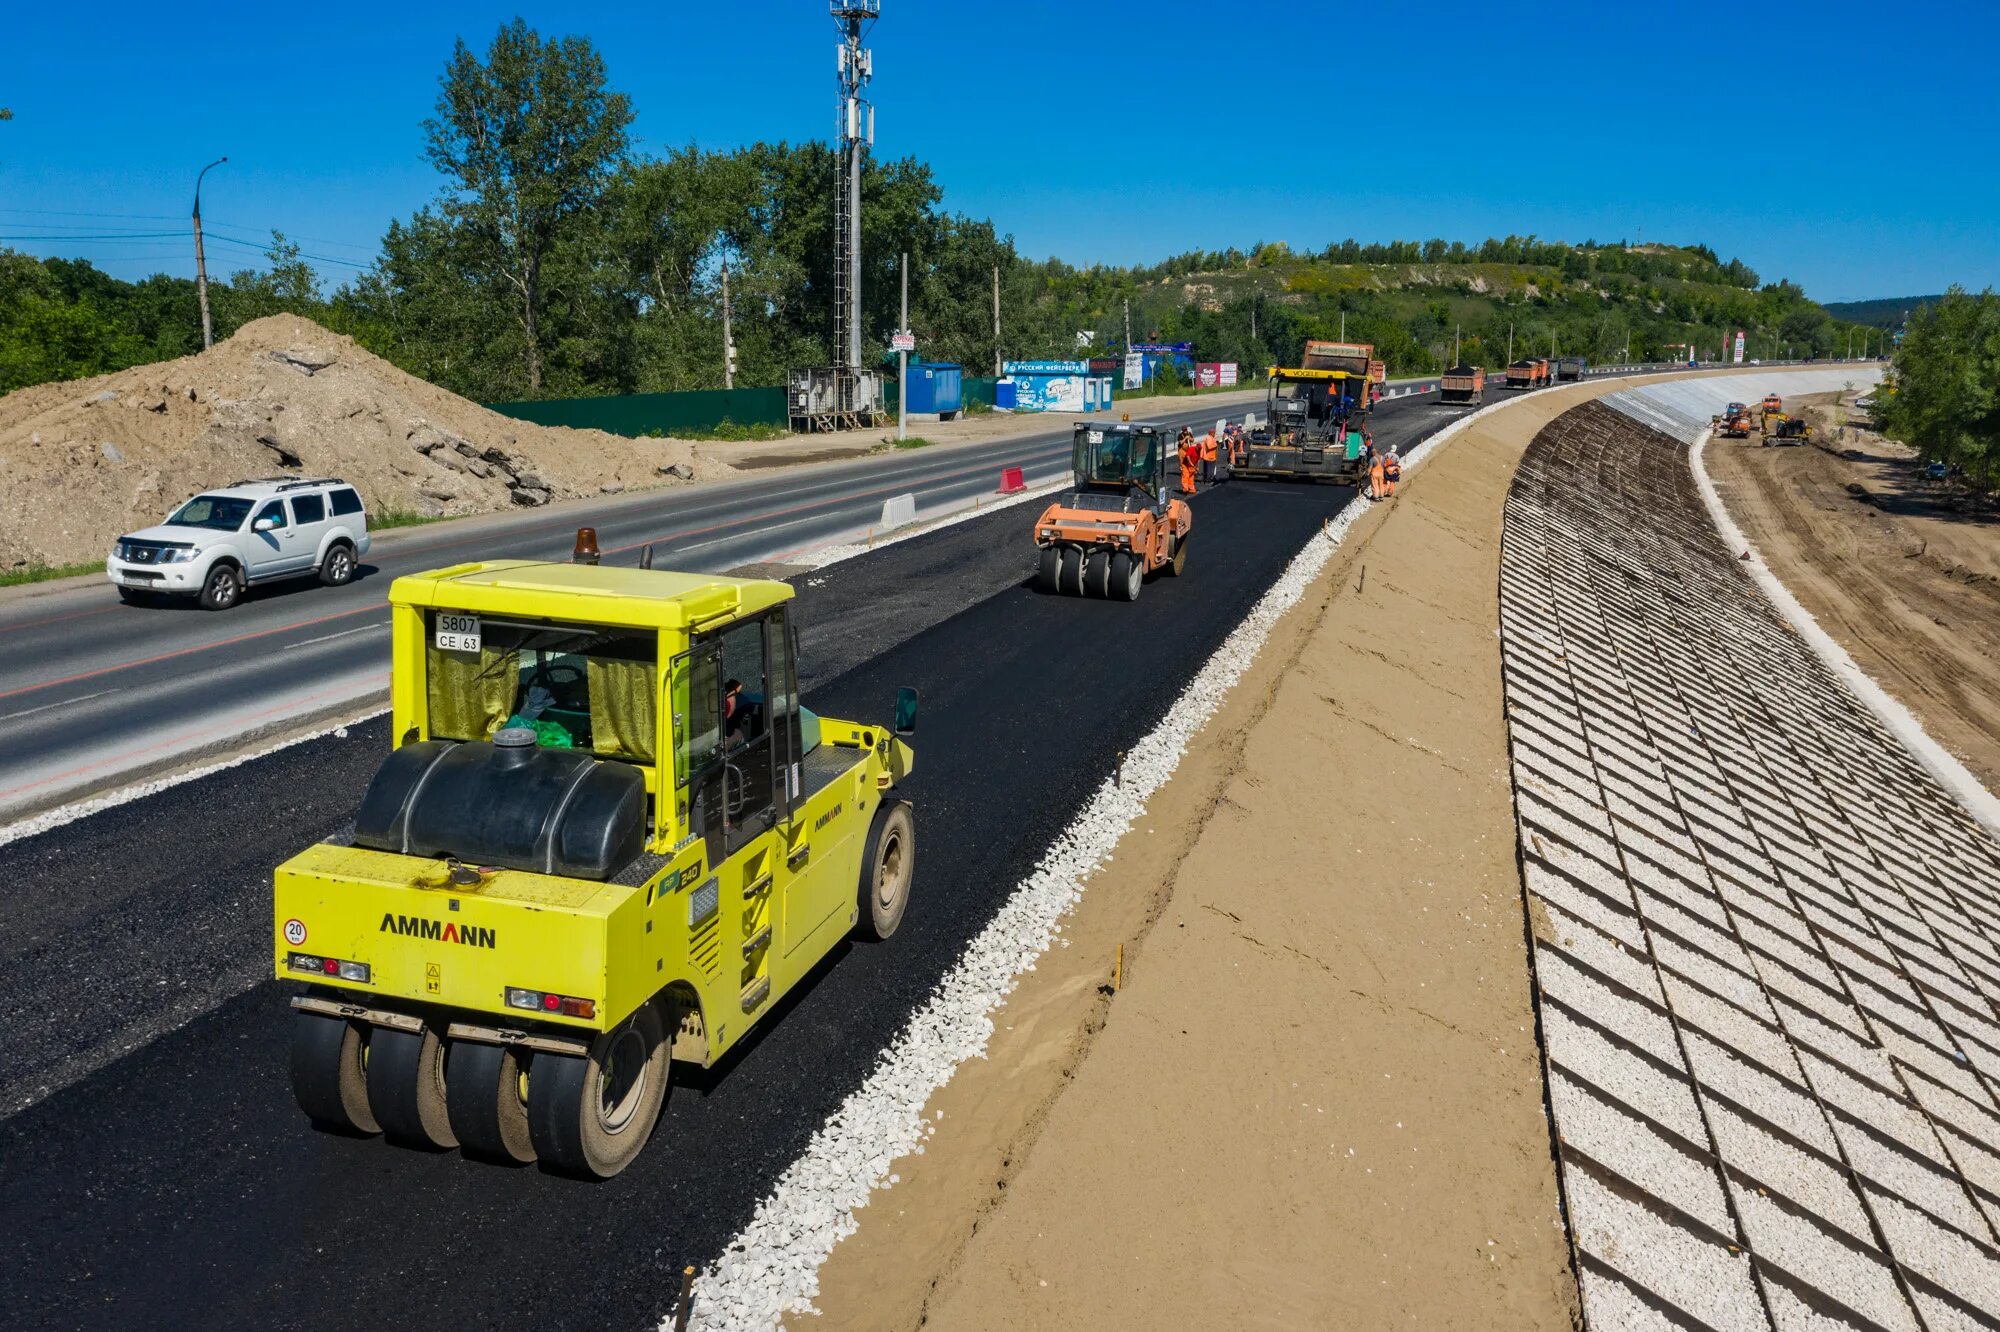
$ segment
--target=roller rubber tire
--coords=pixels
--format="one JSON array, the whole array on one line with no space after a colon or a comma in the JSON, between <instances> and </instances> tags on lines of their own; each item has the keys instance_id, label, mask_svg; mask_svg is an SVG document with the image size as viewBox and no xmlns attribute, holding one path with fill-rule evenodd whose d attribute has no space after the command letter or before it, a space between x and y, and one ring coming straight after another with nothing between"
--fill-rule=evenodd
<instances>
[{"instance_id":1,"label":"roller rubber tire","mask_svg":"<svg viewBox=\"0 0 2000 1332\"><path fill-rule=\"evenodd\" d=\"M857 905L857 931L866 938L882 942L895 934L906 911L916 856L914 818L907 802L895 801L883 803L874 817L865 843Z\"/></svg>"},{"instance_id":2,"label":"roller rubber tire","mask_svg":"<svg viewBox=\"0 0 2000 1332\"><path fill-rule=\"evenodd\" d=\"M325 586L341 586L351 581L355 571L355 557L352 548L343 542L332 547L328 552L318 572L319 581Z\"/></svg>"},{"instance_id":3,"label":"roller rubber tire","mask_svg":"<svg viewBox=\"0 0 2000 1332\"><path fill-rule=\"evenodd\" d=\"M364 1026L323 1014L301 1011L295 1014L290 1057L291 1078L296 1102L308 1117L323 1127L370 1135L381 1131L371 1110L365 1067L368 1041Z\"/></svg>"},{"instance_id":4,"label":"roller rubber tire","mask_svg":"<svg viewBox=\"0 0 2000 1332\"><path fill-rule=\"evenodd\" d=\"M243 582L241 573L231 565L219 564L213 567L205 579L198 597L199 604L205 609L211 611L222 611L230 608L240 600L243 592Z\"/></svg>"},{"instance_id":5,"label":"roller rubber tire","mask_svg":"<svg viewBox=\"0 0 2000 1332\"><path fill-rule=\"evenodd\" d=\"M1161 568L1164 576L1177 577L1183 574L1185 567L1188 538L1184 536L1170 538L1172 544L1170 555Z\"/></svg>"},{"instance_id":6,"label":"roller rubber tire","mask_svg":"<svg viewBox=\"0 0 2000 1332\"><path fill-rule=\"evenodd\" d=\"M369 1104L386 1138L399 1145L428 1150L450 1150L459 1144L448 1117L445 1069L446 1042L427 1024L419 1033L378 1026L371 1038L367 1066Z\"/></svg>"},{"instance_id":7,"label":"roller rubber tire","mask_svg":"<svg viewBox=\"0 0 2000 1332\"><path fill-rule=\"evenodd\" d=\"M1083 575L1083 585L1086 595L1101 598L1109 596L1109 572L1112 553L1098 547L1090 551L1084 562Z\"/></svg>"},{"instance_id":8,"label":"roller rubber tire","mask_svg":"<svg viewBox=\"0 0 2000 1332\"><path fill-rule=\"evenodd\" d=\"M636 1158L649 1139L666 1098L671 1058L660 1015L649 1003L611 1031L598 1036L585 1056L537 1051L529 1081L528 1118L531 1139L543 1169L584 1178L608 1179L618 1174ZM608 1093L614 1104L603 1104Z\"/></svg>"},{"instance_id":9,"label":"roller rubber tire","mask_svg":"<svg viewBox=\"0 0 2000 1332\"><path fill-rule=\"evenodd\" d=\"M1110 580L1111 596L1115 599L1131 602L1138 600L1143 584L1144 564L1135 556L1126 552L1119 552L1112 558L1109 576Z\"/></svg>"},{"instance_id":10,"label":"roller rubber tire","mask_svg":"<svg viewBox=\"0 0 2000 1332\"><path fill-rule=\"evenodd\" d=\"M446 1072L447 1106L451 1126L465 1155L501 1164L526 1165L537 1159L529 1128L527 1105L521 1091L523 1064L516 1049L477 1042L454 1040L449 1047Z\"/></svg>"},{"instance_id":11,"label":"roller rubber tire","mask_svg":"<svg viewBox=\"0 0 2000 1332\"><path fill-rule=\"evenodd\" d=\"M1043 590L1052 592L1057 590L1060 549L1053 545L1041 547L1038 558L1037 577L1038 586Z\"/></svg>"},{"instance_id":12,"label":"roller rubber tire","mask_svg":"<svg viewBox=\"0 0 2000 1332\"><path fill-rule=\"evenodd\" d=\"M1064 595L1083 596L1083 552L1078 546L1067 545L1061 548L1057 580L1057 590Z\"/></svg>"}]
</instances>

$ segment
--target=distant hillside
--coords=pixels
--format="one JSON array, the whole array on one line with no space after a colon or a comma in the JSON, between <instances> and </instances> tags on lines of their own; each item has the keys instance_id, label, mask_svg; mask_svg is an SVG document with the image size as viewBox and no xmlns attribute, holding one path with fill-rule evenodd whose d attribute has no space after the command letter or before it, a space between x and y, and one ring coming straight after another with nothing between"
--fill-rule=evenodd
<instances>
[{"instance_id":1,"label":"distant hillside","mask_svg":"<svg viewBox=\"0 0 2000 1332\"><path fill-rule=\"evenodd\" d=\"M1920 305L1933 305L1942 300L1942 294L1845 302L1826 303L1824 308L1836 319L1892 330L1900 327L1909 314Z\"/></svg>"},{"instance_id":2,"label":"distant hillside","mask_svg":"<svg viewBox=\"0 0 2000 1332\"><path fill-rule=\"evenodd\" d=\"M1253 249L1180 255L1155 266L1125 269L1047 267L1046 289L1077 328L1093 330L1093 349L1116 351L1128 302L1134 339L1189 341L1203 360L1235 360L1251 366L1291 363L1305 338L1342 338L1373 343L1396 374L1433 372L1454 356L1493 368L1518 355L1582 355L1599 364L1681 356L1690 343L1703 359L1719 357L1739 329L1746 335L1746 357L1829 356L1845 348L1860 326L1841 323L1789 281L1766 282L1738 260L1723 261L1707 246L1577 244L1510 237L1470 246L1440 240L1370 244L1347 241L1306 253L1275 243Z\"/></svg>"}]
</instances>

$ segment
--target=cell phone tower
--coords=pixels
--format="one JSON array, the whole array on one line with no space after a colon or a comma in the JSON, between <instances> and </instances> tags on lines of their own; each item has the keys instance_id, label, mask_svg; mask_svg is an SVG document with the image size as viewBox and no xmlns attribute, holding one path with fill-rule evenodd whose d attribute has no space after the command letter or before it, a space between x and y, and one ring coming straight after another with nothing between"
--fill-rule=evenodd
<instances>
[{"instance_id":1,"label":"cell phone tower","mask_svg":"<svg viewBox=\"0 0 2000 1332\"><path fill-rule=\"evenodd\" d=\"M835 284L833 358L840 369L839 406L845 412L853 412L865 406L856 400L861 368L861 195L864 157L873 140L873 108L866 95L872 76L872 53L861 44L880 14L880 0L830 0L830 12L841 38L838 57L840 179L837 188L834 247Z\"/></svg>"}]
</instances>

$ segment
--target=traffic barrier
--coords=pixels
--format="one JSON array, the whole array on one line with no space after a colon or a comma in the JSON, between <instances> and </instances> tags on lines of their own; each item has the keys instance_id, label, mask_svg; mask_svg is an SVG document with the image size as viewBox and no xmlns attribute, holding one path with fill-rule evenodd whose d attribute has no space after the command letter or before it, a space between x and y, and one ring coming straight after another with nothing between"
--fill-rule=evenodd
<instances>
[{"instance_id":1,"label":"traffic barrier","mask_svg":"<svg viewBox=\"0 0 2000 1332\"><path fill-rule=\"evenodd\" d=\"M891 497L883 502L881 514L880 525L884 530L914 522L916 514L916 496L911 493Z\"/></svg>"},{"instance_id":2,"label":"traffic barrier","mask_svg":"<svg viewBox=\"0 0 2000 1332\"><path fill-rule=\"evenodd\" d=\"M1009 467L1002 470L998 493L1002 495L1018 494L1027 489L1022 467Z\"/></svg>"}]
</instances>

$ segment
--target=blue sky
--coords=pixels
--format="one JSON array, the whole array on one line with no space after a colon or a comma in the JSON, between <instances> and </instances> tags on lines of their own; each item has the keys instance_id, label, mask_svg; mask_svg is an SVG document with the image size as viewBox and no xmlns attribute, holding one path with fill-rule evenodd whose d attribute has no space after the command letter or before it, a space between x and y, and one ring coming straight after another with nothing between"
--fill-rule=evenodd
<instances>
[{"instance_id":1,"label":"blue sky","mask_svg":"<svg viewBox=\"0 0 2000 1332\"><path fill-rule=\"evenodd\" d=\"M1081 263L1150 261L1178 251L1276 240L1313 248L1335 239L1479 239L1491 234L1701 241L1831 301L2000 283L2000 3L1650 5L1397 3L962 3L886 0L875 32L877 151L931 162L952 208L992 219L1028 253ZM590 35L636 106L640 148L825 137L833 121L834 33L821 0L621 4L194 4L101 0L97 5L24 4L10 14L0 100L16 117L0 126L0 243L31 253L87 257L119 276L193 272L185 225L196 170L227 153L203 190L213 271L254 264L270 227L285 229L337 281L367 262L385 225L434 196L439 179L420 159L420 128L454 37L480 47L516 12L542 30ZM1352 170L1324 129L1351 125L1371 164ZM1533 152L1501 150L1499 126L1536 142Z\"/></svg>"}]
</instances>

